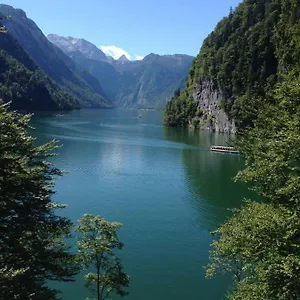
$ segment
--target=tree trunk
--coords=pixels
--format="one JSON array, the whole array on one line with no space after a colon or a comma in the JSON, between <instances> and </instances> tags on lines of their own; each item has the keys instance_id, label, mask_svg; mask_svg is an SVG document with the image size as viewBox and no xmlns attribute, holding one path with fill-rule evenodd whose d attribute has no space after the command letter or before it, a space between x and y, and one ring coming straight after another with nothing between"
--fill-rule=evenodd
<instances>
[{"instance_id":1,"label":"tree trunk","mask_svg":"<svg viewBox=\"0 0 300 300\"><path fill-rule=\"evenodd\" d=\"M100 295L100 269L101 268L97 267L97 294L98 300L102 300L102 295Z\"/></svg>"}]
</instances>

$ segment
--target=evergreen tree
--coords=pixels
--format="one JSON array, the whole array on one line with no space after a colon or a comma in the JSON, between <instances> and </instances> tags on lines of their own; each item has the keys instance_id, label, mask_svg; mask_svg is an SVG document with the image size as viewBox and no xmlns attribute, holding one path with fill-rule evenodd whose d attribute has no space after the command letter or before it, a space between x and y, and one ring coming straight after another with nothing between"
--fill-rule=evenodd
<instances>
[{"instance_id":1,"label":"evergreen tree","mask_svg":"<svg viewBox=\"0 0 300 300\"><path fill-rule=\"evenodd\" d=\"M280 20L276 29L277 45L276 52L281 66L279 76L280 82L270 96L271 101L261 110L252 128L241 131L236 144L240 151L244 153L246 161L246 168L237 175L236 179L249 184L261 197L262 203L249 202L230 219L217 230L207 275L210 276L219 270L232 273L236 281L233 291L229 294L229 299L237 300L252 299L256 300L282 299L289 300L300 299L300 183L300 88L300 65L299 60L300 54L299 31L300 25L299 0L282 0Z\"/></svg>"},{"instance_id":2,"label":"evergreen tree","mask_svg":"<svg viewBox=\"0 0 300 300\"><path fill-rule=\"evenodd\" d=\"M210 264L207 275L210 276L219 270L232 273L236 280L236 284L229 298L234 300L247 299L300 299L300 211L299 207L300 199L300 102L300 77L299 67L284 77L284 81L277 88L274 93L274 104L266 106L255 122L252 129L244 130L237 143L238 149L244 153L246 160L246 168L237 175L237 180L248 183L261 197L264 203L249 202L230 219L215 232L217 238L213 243L213 247Z\"/></svg>"},{"instance_id":3,"label":"evergreen tree","mask_svg":"<svg viewBox=\"0 0 300 300\"><path fill-rule=\"evenodd\" d=\"M51 202L51 196L55 193L53 189L53 179L63 174L60 170L50 163L48 159L54 155L53 150L57 148L56 142L52 141L44 145L36 146L34 138L28 134L30 115L21 115L16 112L8 112L8 105L0 104L0 239L0 299L32 299L45 300L56 299L57 291L50 288L45 284L50 280L68 281L78 272L74 264L73 255L69 253L65 238L69 236L72 224L69 219L55 214L56 209L64 206Z\"/></svg>"}]
</instances>

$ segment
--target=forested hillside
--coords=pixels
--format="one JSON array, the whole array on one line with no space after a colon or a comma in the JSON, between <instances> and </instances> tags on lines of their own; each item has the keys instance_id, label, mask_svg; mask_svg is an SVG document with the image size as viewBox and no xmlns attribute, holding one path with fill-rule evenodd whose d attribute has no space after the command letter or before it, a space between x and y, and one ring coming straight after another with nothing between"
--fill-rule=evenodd
<instances>
[{"instance_id":1,"label":"forested hillside","mask_svg":"<svg viewBox=\"0 0 300 300\"><path fill-rule=\"evenodd\" d=\"M3 15L11 16L9 19L5 20L5 26L7 27L8 31L19 43L27 53L43 71L67 93L73 97L80 103L81 107L93 107L97 108L106 107L113 107L112 103L107 98L98 80L88 72L77 65L66 55L59 49L50 42L47 39L39 28L31 19L27 18L26 13L20 9L16 9L8 5L0 4L0 16Z\"/></svg>"},{"instance_id":2,"label":"forested hillside","mask_svg":"<svg viewBox=\"0 0 300 300\"><path fill-rule=\"evenodd\" d=\"M35 63L27 54L13 37L8 32L0 35L0 99L6 102L11 102L10 108L27 111L42 110L54 110L79 108L79 103L72 97L59 88Z\"/></svg>"},{"instance_id":3,"label":"forested hillside","mask_svg":"<svg viewBox=\"0 0 300 300\"><path fill-rule=\"evenodd\" d=\"M261 202L248 200L244 203L243 207L235 212L233 216L214 232L215 237L211 254L211 262L207 270L207 275L211 276L218 272L231 274L235 283L227 299L236 300L261 300L282 299L291 300L300 299L300 230L300 211L299 207L300 197L300 170L299 166L300 154L300 104L300 17L299 0L282 0L277 2L279 12L279 18L274 29L273 42L275 49L277 68L277 84L273 89L268 85L271 81L267 81L257 102L251 101L251 89L246 89L245 108L261 104L255 115L255 121L247 128L241 129L235 142L236 146L244 155L246 168L238 173L236 180L249 184L254 191L260 196ZM267 77L263 66L255 68L260 70L257 76ZM269 5L276 5L275 1L264 1ZM263 93L269 93L263 99ZM245 0L244 5L251 2ZM274 10L273 15L278 15Z\"/></svg>"},{"instance_id":4,"label":"forested hillside","mask_svg":"<svg viewBox=\"0 0 300 300\"><path fill-rule=\"evenodd\" d=\"M261 106L270 101L268 94L279 80L279 73L284 69L283 60L287 60L289 41L282 36L282 28L288 25L283 22L282 15L283 2L276 0L245 0L234 10L230 10L229 15L219 22L215 29L205 40L199 54L194 61L190 70L185 89L180 95L175 95L166 108L165 123L170 126L185 126L192 123L204 127L208 126L212 129L222 130L222 126L218 127L222 112L226 112L227 124L233 121L239 129L251 124ZM186 113L186 102L197 102L198 109Z\"/></svg>"}]
</instances>

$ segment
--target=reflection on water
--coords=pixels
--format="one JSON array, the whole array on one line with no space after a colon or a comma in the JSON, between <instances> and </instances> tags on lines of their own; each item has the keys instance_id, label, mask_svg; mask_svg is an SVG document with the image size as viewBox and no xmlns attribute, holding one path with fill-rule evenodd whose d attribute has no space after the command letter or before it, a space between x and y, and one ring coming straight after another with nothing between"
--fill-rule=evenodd
<instances>
[{"instance_id":1,"label":"reflection on water","mask_svg":"<svg viewBox=\"0 0 300 300\"><path fill-rule=\"evenodd\" d=\"M209 150L211 145L225 145L230 142L230 136L218 132L200 131L201 132L188 128L189 129L183 128L170 128L164 127L164 134L165 138L174 142L197 146L204 150Z\"/></svg>"},{"instance_id":2,"label":"reflection on water","mask_svg":"<svg viewBox=\"0 0 300 300\"><path fill-rule=\"evenodd\" d=\"M189 187L190 193L188 199L192 205L199 213L199 226L212 230L218 225L222 223L230 214L230 209L240 207L242 198L254 197L253 195L244 184L234 183L233 178L244 166L244 161L242 156L233 154L210 152L209 148L213 145L227 145L231 139L228 135L219 133L213 133L204 131L200 133L196 131L183 129L179 130L172 128L165 128L164 133L166 138L175 142L188 144L198 146L198 150L192 149L183 149L182 154L182 159L185 169L186 182Z\"/></svg>"},{"instance_id":3,"label":"reflection on water","mask_svg":"<svg viewBox=\"0 0 300 300\"><path fill-rule=\"evenodd\" d=\"M37 128L33 132L37 139L38 144L57 137L63 145L54 161L57 166L71 172L57 181L55 201L70 204L63 213L75 222L86 212L102 215L109 220L122 222L124 226L121 232L121 237L126 246L122 252L122 257L126 271L131 275L130 294L127 300L171 300L194 299L221 300L230 282L225 277L206 281L204 266L208 263L209 247L211 240L210 231L216 228L230 213L227 208L240 207L242 197L248 196L247 189L241 185L234 184L231 179L243 165L243 158L238 156L209 152L211 144L225 144L229 137L225 135L191 131L183 129L164 128L162 124L162 112L127 110L84 110L64 113L60 116L52 115L34 116L33 125ZM66 300L83 299L87 296L84 288L83 277L79 276L75 283L57 284L63 291L62 298Z\"/></svg>"}]
</instances>

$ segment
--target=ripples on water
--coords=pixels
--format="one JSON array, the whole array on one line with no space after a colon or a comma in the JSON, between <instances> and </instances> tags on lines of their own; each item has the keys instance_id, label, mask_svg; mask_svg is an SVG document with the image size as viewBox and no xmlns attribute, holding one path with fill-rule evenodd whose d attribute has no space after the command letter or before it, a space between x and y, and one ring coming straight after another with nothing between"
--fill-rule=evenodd
<instances>
[{"instance_id":1,"label":"ripples on water","mask_svg":"<svg viewBox=\"0 0 300 300\"><path fill-rule=\"evenodd\" d=\"M228 208L239 207L242 197L249 195L246 188L233 183L231 179L243 165L242 157L209 152L211 144L224 144L229 137L203 132L199 134L188 130L163 128L162 123L162 112L125 110L87 110L67 113L61 117L49 116L36 116L33 121L38 142L44 142L54 137L64 144L54 162L63 169L70 170L70 174L57 181L57 194L55 200L70 204L64 213L75 222L83 213L89 212L99 214L112 221L121 221L124 225L120 236L126 245L121 255L126 269L132 278L128 300L167 300L198 299L221 300L228 285L228 280L223 278L208 281L204 279L205 273L203 267L208 263L209 247L211 240L210 231L214 229L230 215ZM83 299L87 296L83 284L82 276L78 276L78 283L58 284L57 287L63 289L63 300Z\"/></svg>"}]
</instances>

